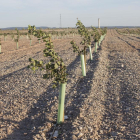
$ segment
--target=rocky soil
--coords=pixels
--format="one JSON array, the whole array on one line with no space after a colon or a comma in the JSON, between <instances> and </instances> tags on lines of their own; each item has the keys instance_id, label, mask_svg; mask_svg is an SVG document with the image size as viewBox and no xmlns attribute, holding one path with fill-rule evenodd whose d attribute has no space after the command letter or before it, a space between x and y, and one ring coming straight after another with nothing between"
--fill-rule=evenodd
<instances>
[{"instance_id":1,"label":"rocky soil","mask_svg":"<svg viewBox=\"0 0 140 140\"><path fill-rule=\"evenodd\" d=\"M36 38L33 39L33 45L29 47L29 41L24 37L20 39L19 46L19 50L16 50L16 43L9 37L6 41L2 40L2 54L0 54L0 140L49 140L53 139L64 140L140 140L140 39L136 37L120 35L113 29L109 29L107 34L96 54L94 52L94 42L92 45L93 61L90 60L89 51L87 57L87 77L81 77L81 71L80 58L73 51L70 42L73 39L79 44L81 40L80 36L71 37L64 39L57 39L53 40L55 49L63 59L65 64L67 65L68 79L66 91L65 106L65 122L61 125L56 125L58 106L58 101L59 89L52 89L52 80L46 80L42 79L43 72L38 71L34 74L28 67L29 63L28 59L31 57L39 60L43 60L43 62L48 62L49 60L43 56L44 43L39 44Z\"/></svg>"}]
</instances>

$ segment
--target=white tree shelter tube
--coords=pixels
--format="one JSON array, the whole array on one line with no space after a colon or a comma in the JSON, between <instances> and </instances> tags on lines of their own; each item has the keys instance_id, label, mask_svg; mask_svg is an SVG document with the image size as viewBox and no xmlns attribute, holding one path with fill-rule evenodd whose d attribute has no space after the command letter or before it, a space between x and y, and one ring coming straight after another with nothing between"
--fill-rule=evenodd
<instances>
[{"instance_id":1,"label":"white tree shelter tube","mask_svg":"<svg viewBox=\"0 0 140 140\"><path fill-rule=\"evenodd\" d=\"M86 72L85 65L84 55L80 55L81 61L82 74L84 76L86 76Z\"/></svg>"},{"instance_id":2,"label":"white tree shelter tube","mask_svg":"<svg viewBox=\"0 0 140 140\"><path fill-rule=\"evenodd\" d=\"M66 83L62 83L60 84L59 95L59 102L58 111L57 124L62 124L60 123L64 122L64 109L65 97Z\"/></svg>"},{"instance_id":3,"label":"white tree shelter tube","mask_svg":"<svg viewBox=\"0 0 140 140\"><path fill-rule=\"evenodd\" d=\"M93 60L91 48L91 46L89 46L90 56L91 60Z\"/></svg>"}]
</instances>

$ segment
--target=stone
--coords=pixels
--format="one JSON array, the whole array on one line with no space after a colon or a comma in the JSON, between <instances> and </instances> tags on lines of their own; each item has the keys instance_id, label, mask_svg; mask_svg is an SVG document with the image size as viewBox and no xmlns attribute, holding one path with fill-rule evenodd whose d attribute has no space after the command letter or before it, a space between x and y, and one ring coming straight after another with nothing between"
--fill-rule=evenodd
<instances>
[{"instance_id":1,"label":"stone","mask_svg":"<svg viewBox=\"0 0 140 140\"><path fill-rule=\"evenodd\" d=\"M34 116L31 116L31 120L34 120Z\"/></svg>"},{"instance_id":2,"label":"stone","mask_svg":"<svg viewBox=\"0 0 140 140\"><path fill-rule=\"evenodd\" d=\"M122 132L123 131L125 130L125 126L121 126L120 128Z\"/></svg>"},{"instance_id":3,"label":"stone","mask_svg":"<svg viewBox=\"0 0 140 140\"><path fill-rule=\"evenodd\" d=\"M90 127L88 127L88 130L91 132L94 130Z\"/></svg>"},{"instance_id":4,"label":"stone","mask_svg":"<svg viewBox=\"0 0 140 140\"><path fill-rule=\"evenodd\" d=\"M131 107L127 107L126 110L127 112L130 111Z\"/></svg>"},{"instance_id":5,"label":"stone","mask_svg":"<svg viewBox=\"0 0 140 140\"><path fill-rule=\"evenodd\" d=\"M81 118L83 118L84 117L82 113L80 113L79 116Z\"/></svg>"},{"instance_id":6,"label":"stone","mask_svg":"<svg viewBox=\"0 0 140 140\"><path fill-rule=\"evenodd\" d=\"M51 123L47 123L47 128L51 128Z\"/></svg>"},{"instance_id":7,"label":"stone","mask_svg":"<svg viewBox=\"0 0 140 140\"><path fill-rule=\"evenodd\" d=\"M57 100L57 97L55 95L54 99Z\"/></svg>"},{"instance_id":8,"label":"stone","mask_svg":"<svg viewBox=\"0 0 140 140\"><path fill-rule=\"evenodd\" d=\"M39 138L41 137L40 134L37 134L36 137Z\"/></svg>"},{"instance_id":9,"label":"stone","mask_svg":"<svg viewBox=\"0 0 140 140\"><path fill-rule=\"evenodd\" d=\"M44 140L46 140L46 137L44 133L41 134L41 135L43 139Z\"/></svg>"},{"instance_id":10,"label":"stone","mask_svg":"<svg viewBox=\"0 0 140 140\"><path fill-rule=\"evenodd\" d=\"M28 133L24 133L25 137L27 134Z\"/></svg>"},{"instance_id":11,"label":"stone","mask_svg":"<svg viewBox=\"0 0 140 140\"><path fill-rule=\"evenodd\" d=\"M74 135L72 135L72 140L77 140L77 137Z\"/></svg>"},{"instance_id":12,"label":"stone","mask_svg":"<svg viewBox=\"0 0 140 140\"><path fill-rule=\"evenodd\" d=\"M64 116L64 119L67 120L68 118L68 116Z\"/></svg>"},{"instance_id":13,"label":"stone","mask_svg":"<svg viewBox=\"0 0 140 140\"><path fill-rule=\"evenodd\" d=\"M82 128L83 127L79 126L79 130L82 130Z\"/></svg>"},{"instance_id":14,"label":"stone","mask_svg":"<svg viewBox=\"0 0 140 140\"><path fill-rule=\"evenodd\" d=\"M8 135L12 132L11 127L10 125L7 129L7 133Z\"/></svg>"},{"instance_id":15,"label":"stone","mask_svg":"<svg viewBox=\"0 0 140 140\"><path fill-rule=\"evenodd\" d=\"M78 138L82 137L83 135L84 134L80 132L78 135Z\"/></svg>"},{"instance_id":16,"label":"stone","mask_svg":"<svg viewBox=\"0 0 140 140\"><path fill-rule=\"evenodd\" d=\"M58 131L56 130L53 135L53 138L57 138L58 136Z\"/></svg>"},{"instance_id":17,"label":"stone","mask_svg":"<svg viewBox=\"0 0 140 140\"><path fill-rule=\"evenodd\" d=\"M35 130L37 128L34 126L33 125L32 130Z\"/></svg>"},{"instance_id":18,"label":"stone","mask_svg":"<svg viewBox=\"0 0 140 140\"><path fill-rule=\"evenodd\" d=\"M45 134L43 133L40 135L43 137L45 137Z\"/></svg>"},{"instance_id":19,"label":"stone","mask_svg":"<svg viewBox=\"0 0 140 140\"><path fill-rule=\"evenodd\" d=\"M49 129L45 128L44 127L43 132L47 132L48 130Z\"/></svg>"},{"instance_id":20,"label":"stone","mask_svg":"<svg viewBox=\"0 0 140 140\"><path fill-rule=\"evenodd\" d=\"M100 134L103 134L103 130L100 130Z\"/></svg>"},{"instance_id":21,"label":"stone","mask_svg":"<svg viewBox=\"0 0 140 140\"><path fill-rule=\"evenodd\" d=\"M116 137L117 136L117 132L112 131L110 134L112 135L110 136Z\"/></svg>"},{"instance_id":22,"label":"stone","mask_svg":"<svg viewBox=\"0 0 140 140\"><path fill-rule=\"evenodd\" d=\"M114 138L110 138L109 140L114 140Z\"/></svg>"}]
</instances>

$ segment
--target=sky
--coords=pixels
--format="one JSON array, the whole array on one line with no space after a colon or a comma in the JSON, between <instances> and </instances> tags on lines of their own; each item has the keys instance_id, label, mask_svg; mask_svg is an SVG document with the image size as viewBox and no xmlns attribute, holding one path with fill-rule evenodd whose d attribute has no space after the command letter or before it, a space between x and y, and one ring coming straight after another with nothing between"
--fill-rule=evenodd
<instances>
[{"instance_id":1,"label":"sky","mask_svg":"<svg viewBox=\"0 0 140 140\"><path fill-rule=\"evenodd\" d=\"M60 13L61 15L61 27L74 27L76 26L77 18L86 26L98 26L98 18L100 18L100 26L140 26L140 0L0 0L0 28L15 27L28 27L28 25L34 25L37 27L43 26L52 27L60 27Z\"/></svg>"}]
</instances>

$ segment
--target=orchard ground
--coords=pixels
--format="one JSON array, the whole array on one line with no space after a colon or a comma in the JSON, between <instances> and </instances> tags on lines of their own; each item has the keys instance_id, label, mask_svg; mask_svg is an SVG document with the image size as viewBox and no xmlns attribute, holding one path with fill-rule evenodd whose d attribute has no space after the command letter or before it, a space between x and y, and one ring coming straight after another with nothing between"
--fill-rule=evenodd
<instances>
[{"instance_id":1,"label":"orchard ground","mask_svg":"<svg viewBox=\"0 0 140 140\"><path fill-rule=\"evenodd\" d=\"M136 140L140 139L140 39L136 36L127 36L118 34L115 29L108 29L106 36L98 49L97 53L94 53L95 47L94 41L92 44L93 61L90 60L89 49L87 55L87 77L81 77L81 70L80 57L75 54L69 41L74 40L80 45L81 37L78 35L64 39L58 39L52 40L54 43L54 49L62 58L67 67L68 79L66 90L65 107L65 115L68 117L62 125L56 126L57 113L58 109L58 101L59 89L52 89L52 80L46 80L42 79L42 75L44 72L39 70L34 74L31 70L26 67L30 64L28 60L30 57L35 59L42 60L47 63L50 59L43 57L43 50L45 47L45 43L41 42L41 45L35 36L32 40L32 46L30 46L30 42L25 36L20 39L19 44L19 49L16 51L16 43L12 40L10 36L7 36L6 41L2 37L2 54L0 54L0 139L3 140L42 140L49 139L55 130L59 132L58 138L53 138L51 139L66 140L132 140Z\"/></svg>"}]
</instances>

